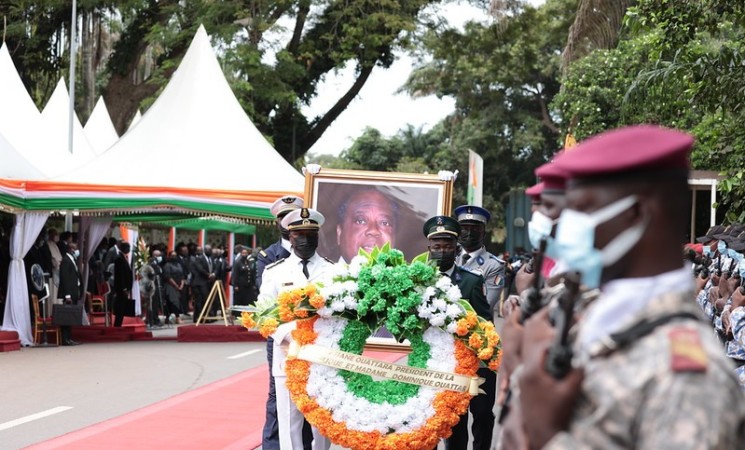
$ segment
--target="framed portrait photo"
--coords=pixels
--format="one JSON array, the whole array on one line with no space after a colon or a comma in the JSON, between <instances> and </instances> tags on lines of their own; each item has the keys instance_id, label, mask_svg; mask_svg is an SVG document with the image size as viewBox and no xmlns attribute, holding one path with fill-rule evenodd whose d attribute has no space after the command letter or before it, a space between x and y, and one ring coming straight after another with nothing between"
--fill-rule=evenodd
<instances>
[{"instance_id":1,"label":"framed portrait photo","mask_svg":"<svg viewBox=\"0 0 745 450\"><path fill-rule=\"evenodd\" d=\"M318 253L334 261L350 262L362 247L369 251L375 246L381 247L388 241L393 248L401 250L408 261L427 250L428 241L423 234L423 226L426 220L435 215L451 215L452 181L443 181L435 174L416 174L330 169L322 169L317 173L306 172L305 195L306 206L317 210L325 216L325 223L320 232Z\"/></svg>"}]
</instances>

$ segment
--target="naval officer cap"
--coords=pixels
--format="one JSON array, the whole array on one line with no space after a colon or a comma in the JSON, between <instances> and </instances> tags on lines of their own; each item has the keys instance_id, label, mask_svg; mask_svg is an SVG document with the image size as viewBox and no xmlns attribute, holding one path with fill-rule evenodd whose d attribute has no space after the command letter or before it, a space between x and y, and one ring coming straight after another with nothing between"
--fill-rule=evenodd
<instances>
[{"instance_id":1,"label":"naval officer cap","mask_svg":"<svg viewBox=\"0 0 745 450\"><path fill-rule=\"evenodd\" d=\"M324 216L315 209L301 208L290 212L281 220L281 226L286 229L291 231L296 230L319 230L325 221Z\"/></svg>"},{"instance_id":2,"label":"naval officer cap","mask_svg":"<svg viewBox=\"0 0 745 450\"><path fill-rule=\"evenodd\" d=\"M280 218L289 212L303 207L304 203L303 198L298 196L286 195L276 200L272 205L270 209L271 212L275 217Z\"/></svg>"},{"instance_id":3,"label":"naval officer cap","mask_svg":"<svg viewBox=\"0 0 745 450\"><path fill-rule=\"evenodd\" d=\"M720 225L715 225L707 230L705 235L696 238L696 242L702 243L716 240L717 238L713 236L724 232L724 227Z\"/></svg>"},{"instance_id":4,"label":"naval officer cap","mask_svg":"<svg viewBox=\"0 0 745 450\"><path fill-rule=\"evenodd\" d=\"M688 156L694 144L694 137L681 131L652 125L636 125L621 128L599 134L578 144L570 151L566 151L557 156L552 163L565 172L569 183L574 184L623 182L637 180L641 181L658 180L665 177L687 177L689 166Z\"/></svg>"},{"instance_id":5,"label":"naval officer cap","mask_svg":"<svg viewBox=\"0 0 745 450\"><path fill-rule=\"evenodd\" d=\"M489 211L481 207L473 205L463 205L456 208L455 212L458 222L477 222L485 224L489 221L490 217Z\"/></svg>"},{"instance_id":6,"label":"naval officer cap","mask_svg":"<svg viewBox=\"0 0 745 450\"><path fill-rule=\"evenodd\" d=\"M456 238L460 235L461 227L458 221L451 217L447 216L434 216L426 221L423 227L423 235L429 239L446 238Z\"/></svg>"}]
</instances>

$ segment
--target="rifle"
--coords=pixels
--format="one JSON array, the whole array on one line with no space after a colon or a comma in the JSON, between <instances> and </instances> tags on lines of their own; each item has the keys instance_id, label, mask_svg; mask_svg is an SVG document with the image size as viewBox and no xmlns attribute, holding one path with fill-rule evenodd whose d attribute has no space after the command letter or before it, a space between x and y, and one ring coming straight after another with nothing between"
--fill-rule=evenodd
<instances>
[{"instance_id":1,"label":"rifle","mask_svg":"<svg viewBox=\"0 0 745 450\"><path fill-rule=\"evenodd\" d=\"M547 237L540 240L539 248L534 254L532 268L535 275L532 287L528 289L524 296L524 301L521 302L520 308L521 312L520 321L521 324L536 312L543 306L542 297L540 292L542 281L543 281L541 276L543 263L543 258L547 245Z\"/></svg>"},{"instance_id":2,"label":"rifle","mask_svg":"<svg viewBox=\"0 0 745 450\"><path fill-rule=\"evenodd\" d=\"M722 276L721 259L721 255L720 255L717 257L716 272L717 277L721 277Z\"/></svg>"},{"instance_id":3,"label":"rifle","mask_svg":"<svg viewBox=\"0 0 745 450\"><path fill-rule=\"evenodd\" d=\"M573 321L575 303L579 297L580 283L579 274L575 272L571 272L566 274L564 282L565 288L559 299L559 309L554 319L554 323L557 330L556 338L554 343L549 350L546 362L546 368L547 372L557 379L563 378L570 370L573 353L571 345L569 341L569 331L572 325Z\"/></svg>"}]
</instances>

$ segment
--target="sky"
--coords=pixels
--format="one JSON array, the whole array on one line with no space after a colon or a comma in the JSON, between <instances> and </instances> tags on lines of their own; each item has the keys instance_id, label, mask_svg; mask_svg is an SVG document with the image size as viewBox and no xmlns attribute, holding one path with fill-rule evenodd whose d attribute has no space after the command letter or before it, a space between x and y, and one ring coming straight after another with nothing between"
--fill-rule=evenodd
<instances>
[{"instance_id":1,"label":"sky","mask_svg":"<svg viewBox=\"0 0 745 450\"><path fill-rule=\"evenodd\" d=\"M385 136L392 136L409 124L428 130L454 110L455 100L450 97L438 98L433 95L415 99L404 93L396 93L406 81L414 66L414 59L407 55L398 53L398 58L389 69L376 67L359 94L325 132L309 151L313 154L326 154L337 155L350 146L366 127L376 128ZM330 74L319 86L318 95L309 106L304 108L304 112L311 117L322 114L354 83L354 65L349 65L335 74ZM486 10L469 5L464 2L458 2L440 6L439 9L452 25L460 27L468 21L489 22L491 19ZM542 4L545 0L528 0L535 5Z\"/></svg>"}]
</instances>

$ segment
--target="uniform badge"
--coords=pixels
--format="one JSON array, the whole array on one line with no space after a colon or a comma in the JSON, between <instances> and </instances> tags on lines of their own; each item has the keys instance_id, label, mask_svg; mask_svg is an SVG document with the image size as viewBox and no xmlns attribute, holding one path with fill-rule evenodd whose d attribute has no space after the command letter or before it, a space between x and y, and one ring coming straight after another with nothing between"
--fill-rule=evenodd
<instances>
[{"instance_id":1,"label":"uniform badge","mask_svg":"<svg viewBox=\"0 0 745 450\"><path fill-rule=\"evenodd\" d=\"M707 368L708 358L701 342L700 336L697 330L690 328L675 328L669 331L668 335L670 347L671 363L671 368L673 372L705 372Z\"/></svg>"},{"instance_id":2,"label":"uniform badge","mask_svg":"<svg viewBox=\"0 0 745 450\"><path fill-rule=\"evenodd\" d=\"M282 283L282 287L294 286L294 282L284 282L286 283Z\"/></svg>"},{"instance_id":3,"label":"uniform badge","mask_svg":"<svg viewBox=\"0 0 745 450\"><path fill-rule=\"evenodd\" d=\"M282 201L287 204L291 204L295 202L296 198L294 197L284 197L283 196Z\"/></svg>"},{"instance_id":4,"label":"uniform badge","mask_svg":"<svg viewBox=\"0 0 745 450\"><path fill-rule=\"evenodd\" d=\"M465 218L468 220L474 219L473 218L473 214L467 213L469 214L466 214Z\"/></svg>"},{"instance_id":5,"label":"uniform badge","mask_svg":"<svg viewBox=\"0 0 745 450\"><path fill-rule=\"evenodd\" d=\"M483 265L485 261L484 260L481 256L478 256L477 258L477 262L479 265Z\"/></svg>"}]
</instances>

